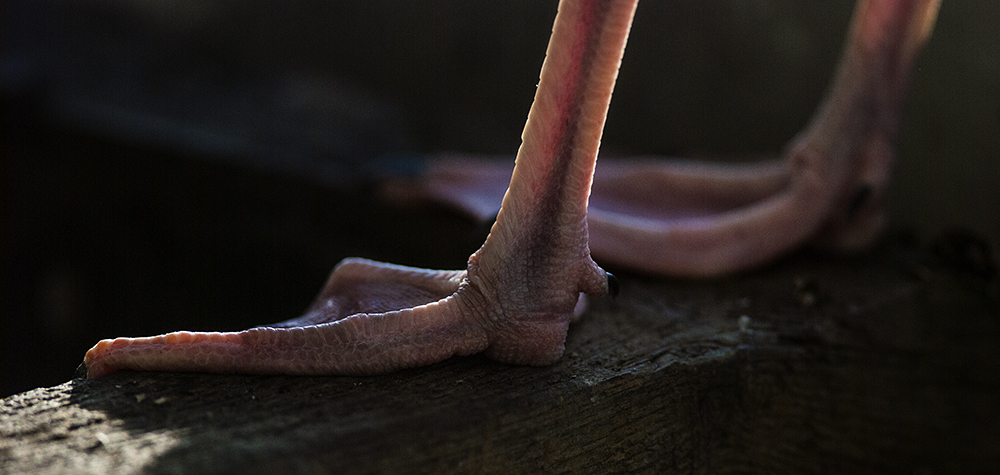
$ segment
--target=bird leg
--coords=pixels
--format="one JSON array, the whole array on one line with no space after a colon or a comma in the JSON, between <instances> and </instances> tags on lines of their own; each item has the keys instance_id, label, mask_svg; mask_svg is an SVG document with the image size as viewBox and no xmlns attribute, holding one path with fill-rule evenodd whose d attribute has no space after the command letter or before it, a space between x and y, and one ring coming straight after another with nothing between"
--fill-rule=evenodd
<instances>
[{"instance_id":1,"label":"bird leg","mask_svg":"<svg viewBox=\"0 0 1000 475\"><path fill-rule=\"evenodd\" d=\"M587 205L601 134L637 0L562 0L512 176L495 223L484 245L470 257L466 271L432 271L357 259L347 259L336 266L320 295L303 316L286 322L237 332L176 332L152 337L103 340L85 354L87 377L95 378L120 369L272 374L373 374L429 364L454 356L483 352L489 357L508 364L549 365L562 355L568 324L578 312L582 293L600 297L616 290L614 282L591 258L588 244Z\"/></svg>"},{"instance_id":2,"label":"bird leg","mask_svg":"<svg viewBox=\"0 0 1000 475\"><path fill-rule=\"evenodd\" d=\"M884 225L883 203L894 159L894 148L907 80L916 57L931 32L940 0L860 0L856 6L839 68L828 94L807 128L792 141L781 160L748 165L704 164L644 158L600 162L596 170L588 215L591 251L601 262L659 274L693 277L713 276L757 266L808 243L840 250L858 249L874 241ZM497 160L451 156L432 160L426 173L417 179L390 179L382 189L389 199L409 202L436 201L461 209L478 219L489 219L496 209L508 165Z\"/></svg>"}]
</instances>

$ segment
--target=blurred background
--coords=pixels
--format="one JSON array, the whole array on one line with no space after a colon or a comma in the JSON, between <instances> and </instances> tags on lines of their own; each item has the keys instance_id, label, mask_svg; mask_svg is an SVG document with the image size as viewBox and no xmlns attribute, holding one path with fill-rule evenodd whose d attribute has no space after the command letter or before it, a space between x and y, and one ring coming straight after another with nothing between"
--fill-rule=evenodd
<instances>
[{"instance_id":1,"label":"blurred background","mask_svg":"<svg viewBox=\"0 0 1000 475\"><path fill-rule=\"evenodd\" d=\"M101 338L150 335L173 330L236 330L294 317L306 307L338 260L355 255L413 265L460 269L481 241L474 224L443 210L398 210L379 202L372 185L385 174L418 172L421 155L444 151L514 155L531 101L557 2L548 0L402 2L383 0L300 1L118 0L7 0L0 15L0 186L0 280L0 397L69 380L85 351ZM602 152L700 157L777 153L804 126L824 92L836 63L853 6L850 2L672 0L640 2L604 136ZM890 206L893 225L925 241L956 225L1000 245L1000 2L945 0L932 38L912 78Z\"/></svg>"}]
</instances>

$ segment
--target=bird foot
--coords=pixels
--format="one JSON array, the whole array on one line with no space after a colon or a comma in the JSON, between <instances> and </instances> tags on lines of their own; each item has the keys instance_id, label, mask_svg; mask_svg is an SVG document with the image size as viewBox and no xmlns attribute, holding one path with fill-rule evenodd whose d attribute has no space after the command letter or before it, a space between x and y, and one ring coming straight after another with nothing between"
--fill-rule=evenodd
<instances>
[{"instance_id":1,"label":"bird foot","mask_svg":"<svg viewBox=\"0 0 1000 475\"><path fill-rule=\"evenodd\" d=\"M281 323L235 332L175 332L152 337L103 340L86 353L84 362L89 379L121 369L270 374L374 374L434 363L452 356L479 353L508 364L542 365L554 363L563 353L568 324L582 311L582 293L600 297L616 290L617 284L590 257L586 217L587 201L601 133L635 7L635 0L562 0L512 177L495 223L484 245L470 257L465 271L433 271L357 259L344 260L334 270L324 288L303 316Z\"/></svg>"}]
</instances>

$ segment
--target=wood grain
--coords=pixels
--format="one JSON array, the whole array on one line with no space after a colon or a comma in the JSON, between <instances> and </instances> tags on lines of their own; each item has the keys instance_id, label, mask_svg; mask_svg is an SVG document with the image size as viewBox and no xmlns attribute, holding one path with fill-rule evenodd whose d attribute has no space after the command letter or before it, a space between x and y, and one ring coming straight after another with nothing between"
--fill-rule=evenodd
<instances>
[{"instance_id":1,"label":"wood grain","mask_svg":"<svg viewBox=\"0 0 1000 475\"><path fill-rule=\"evenodd\" d=\"M570 330L566 354L556 365L541 368L506 366L480 357L454 358L434 366L375 377L268 377L126 372L95 380L77 380L12 396L0 401L0 465L5 473L193 472L198 473L522 473L747 473L925 473L990 471L1000 460L1000 295L997 278L976 277L912 245L891 242L862 257L840 258L803 253L757 272L715 281L683 282L623 274L621 296L597 302Z\"/></svg>"}]
</instances>

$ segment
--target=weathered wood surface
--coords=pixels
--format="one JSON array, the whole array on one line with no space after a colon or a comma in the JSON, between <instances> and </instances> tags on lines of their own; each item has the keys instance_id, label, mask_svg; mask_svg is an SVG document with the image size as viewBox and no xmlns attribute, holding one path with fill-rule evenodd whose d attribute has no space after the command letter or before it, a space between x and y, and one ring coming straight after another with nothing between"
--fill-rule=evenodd
<instances>
[{"instance_id":1,"label":"weathered wood surface","mask_svg":"<svg viewBox=\"0 0 1000 475\"><path fill-rule=\"evenodd\" d=\"M376 377L270 377L121 372L98 380L81 379L8 397L0 402L0 465L2 473L369 473L522 473L705 473L738 472L795 473L960 473L993 471L1000 461L1000 301L996 277L976 276L898 242L856 259L832 258L805 253L756 272L712 282L686 282L622 275L622 294L615 300L598 301L570 331L566 356L554 366L539 368L506 366L479 357L455 358L438 365Z\"/></svg>"}]
</instances>

